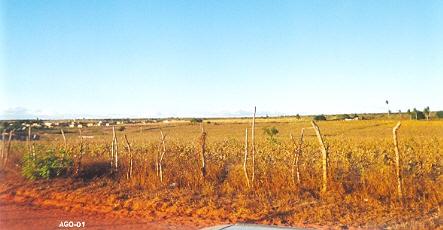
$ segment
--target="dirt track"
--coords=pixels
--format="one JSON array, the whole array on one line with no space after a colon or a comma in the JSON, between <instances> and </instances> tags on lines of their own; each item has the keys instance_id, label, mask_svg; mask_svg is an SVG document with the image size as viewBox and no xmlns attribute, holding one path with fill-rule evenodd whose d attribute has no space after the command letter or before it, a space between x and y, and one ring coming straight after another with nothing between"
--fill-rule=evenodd
<instances>
[{"instance_id":1,"label":"dirt track","mask_svg":"<svg viewBox=\"0 0 443 230\"><path fill-rule=\"evenodd\" d=\"M164 223L147 222L140 219L124 218L114 218L99 214L94 214L83 212L72 212L52 207L45 207L37 206L27 203L19 203L2 199L0 202L0 229L31 229L35 230L44 229L81 229L82 227L66 227L59 228L60 223L63 221L67 221L68 226L70 220L74 223L86 222L84 229L160 229L198 229L191 227L182 225L178 226L171 225Z\"/></svg>"}]
</instances>

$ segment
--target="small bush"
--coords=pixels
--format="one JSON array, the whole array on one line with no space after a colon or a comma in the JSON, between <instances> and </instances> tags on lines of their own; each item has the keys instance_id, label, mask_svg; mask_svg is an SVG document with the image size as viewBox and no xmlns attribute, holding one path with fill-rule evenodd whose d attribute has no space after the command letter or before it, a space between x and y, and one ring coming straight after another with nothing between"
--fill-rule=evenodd
<instances>
[{"instance_id":1,"label":"small bush","mask_svg":"<svg viewBox=\"0 0 443 230\"><path fill-rule=\"evenodd\" d=\"M117 129L122 132L123 131L126 129L125 126L121 126Z\"/></svg>"},{"instance_id":2,"label":"small bush","mask_svg":"<svg viewBox=\"0 0 443 230\"><path fill-rule=\"evenodd\" d=\"M36 153L35 157L30 154L25 154L23 158L22 175L26 178L31 180L43 178L44 179L48 179L60 176L67 172L67 169L72 166L73 162L63 151L59 151L62 156L57 156L54 150L50 150L45 153Z\"/></svg>"},{"instance_id":3,"label":"small bush","mask_svg":"<svg viewBox=\"0 0 443 230\"><path fill-rule=\"evenodd\" d=\"M269 127L265 127L264 129L263 127L264 135L265 133L268 137L268 140L272 141L270 142L274 142L277 140L275 139L276 135L280 132L279 131L278 129L274 127L270 128Z\"/></svg>"},{"instance_id":4,"label":"small bush","mask_svg":"<svg viewBox=\"0 0 443 230\"><path fill-rule=\"evenodd\" d=\"M443 111L437 111L436 114L437 117L439 118L443 118Z\"/></svg>"},{"instance_id":5,"label":"small bush","mask_svg":"<svg viewBox=\"0 0 443 230\"><path fill-rule=\"evenodd\" d=\"M191 121L191 123L202 123L203 121L203 119L199 118L193 118L189 121Z\"/></svg>"},{"instance_id":6,"label":"small bush","mask_svg":"<svg viewBox=\"0 0 443 230\"><path fill-rule=\"evenodd\" d=\"M326 117L323 115L317 115L313 117L313 120L316 121L326 120Z\"/></svg>"}]
</instances>

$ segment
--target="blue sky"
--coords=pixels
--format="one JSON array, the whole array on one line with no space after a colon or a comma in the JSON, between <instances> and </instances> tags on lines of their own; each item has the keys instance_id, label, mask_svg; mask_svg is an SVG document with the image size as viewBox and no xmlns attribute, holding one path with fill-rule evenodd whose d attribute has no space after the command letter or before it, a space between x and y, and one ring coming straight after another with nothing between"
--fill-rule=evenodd
<instances>
[{"instance_id":1,"label":"blue sky","mask_svg":"<svg viewBox=\"0 0 443 230\"><path fill-rule=\"evenodd\" d=\"M443 1L185 1L9 1L0 2L0 119L15 118L129 117L208 116L242 116L250 114L255 104L262 115L377 112L385 112L387 108L384 102L387 98L393 111L430 106L431 110L443 109Z\"/></svg>"}]
</instances>

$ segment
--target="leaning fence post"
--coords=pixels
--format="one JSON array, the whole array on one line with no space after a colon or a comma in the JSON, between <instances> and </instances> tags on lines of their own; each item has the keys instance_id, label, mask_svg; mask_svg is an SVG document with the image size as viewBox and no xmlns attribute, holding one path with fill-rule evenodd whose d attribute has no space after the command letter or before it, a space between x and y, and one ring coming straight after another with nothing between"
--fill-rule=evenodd
<instances>
[{"instance_id":1,"label":"leaning fence post","mask_svg":"<svg viewBox=\"0 0 443 230\"><path fill-rule=\"evenodd\" d=\"M6 166L10 152L11 146L11 142L13 134L14 133L12 129L9 133L8 141L7 146L6 153L4 157L5 157L4 160L4 166Z\"/></svg>"},{"instance_id":2,"label":"leaning fence post","mask_svg":"<svg viewBox=\"0 0 443 230\"><path fill-rule=\"evenodd\" d=\"M402 186L401 181L402 181L402 177L400 169L400 156L399 152L398 143L397 132L401 125L401 122L398 122L396 126L393 129L393 136L395 155L396 172L397 180L397 190L399 199L402 200L403 196L402 190Z\"/></svg>"},{"instance_id":3,"label":"leaning fence post","mask_svg":"<svg viewBox=\"0 0 443 230\"><path fill-rule=\"evenodd\" d=\"M299 167L299 163L300 157L302 153L303 142L304 138L304 128L301 129L301 134L298 146L299 147L295 148L294 149L294 155L292 167L292 175L294 185L295 183L296 182L298 186L299 185L301 184L300 173ZM295 147L296 145L295 139L293 137L291 133L290 136L290 137Z\"/></svg>"},{"instance_id":4,"label":"leaning fence post","mask_svg":"<svg viewBox=\"0 0 443 230\"><path fill-rule=\"evenodd\" d=\"M127 179L130 179L132 177L133 171L133 156L130 143L129 142L127 138L127 136L125 133L124 137L126 144L127 149L129 154L129 168L127 174Z\"/></svg>"},{"instance_id":5,"label":"leaning fence post","mask_svg":"<svg viewBox=\"0 0 443 230\"><path fill-rule=\"evenodd\" d=\"M63 129L61 129L62 139L63 137L65 152L67 149L67 143L65 135Z\"/></svg>"},{"instance_id":6,"label":"leaning fence post","mask_svg":"<svg viewBox=\"0 0 443 230\"><path fill-rule=\"evenodd\" d=\"M316 123L314 122L316 121L311 121L311 123L315 131L317 137L320 144L320 149L322 153L322 185L321 192L324 193L327 191L327 173L328 157L328 153L324 143L323 137L322 137L320 129Z\"/></svg>"}]
</instances>

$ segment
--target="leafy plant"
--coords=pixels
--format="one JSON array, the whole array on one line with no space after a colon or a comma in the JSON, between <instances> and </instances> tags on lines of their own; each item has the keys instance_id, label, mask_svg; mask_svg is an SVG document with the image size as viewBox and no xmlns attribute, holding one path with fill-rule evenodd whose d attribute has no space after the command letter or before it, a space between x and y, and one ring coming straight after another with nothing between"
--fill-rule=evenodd
<instances>
[{"instance_id":1,"label":"leafy plant","mask_svg":"<svg viewBox=\"0 0 443 230\"><path fill-rule=\"evenodd\" d=\"M60 176L66 173L67 169L72 166L73 162L71 158L67 156L63 150L59 152L61 156L56 155L54 150L49 150L44 153L37 153L33 155L29 154L25 154L23 157L22 175L26 178L31 180L43 178L44 179L48 179Z\"/></svg>"},{"instance_id":2,"label":"leafy plant","mask_svg":"<svg viewBox=\"0 0 443 230\"><path fill-rule=\"evenodd\" d=\"M276 142L276 136L279 132L279 130L275 127L268 128L270 127L265 127L264 129L263 127L264 134L266 134L268 138L271 142Z\"/></svg>"}]
</instances>

